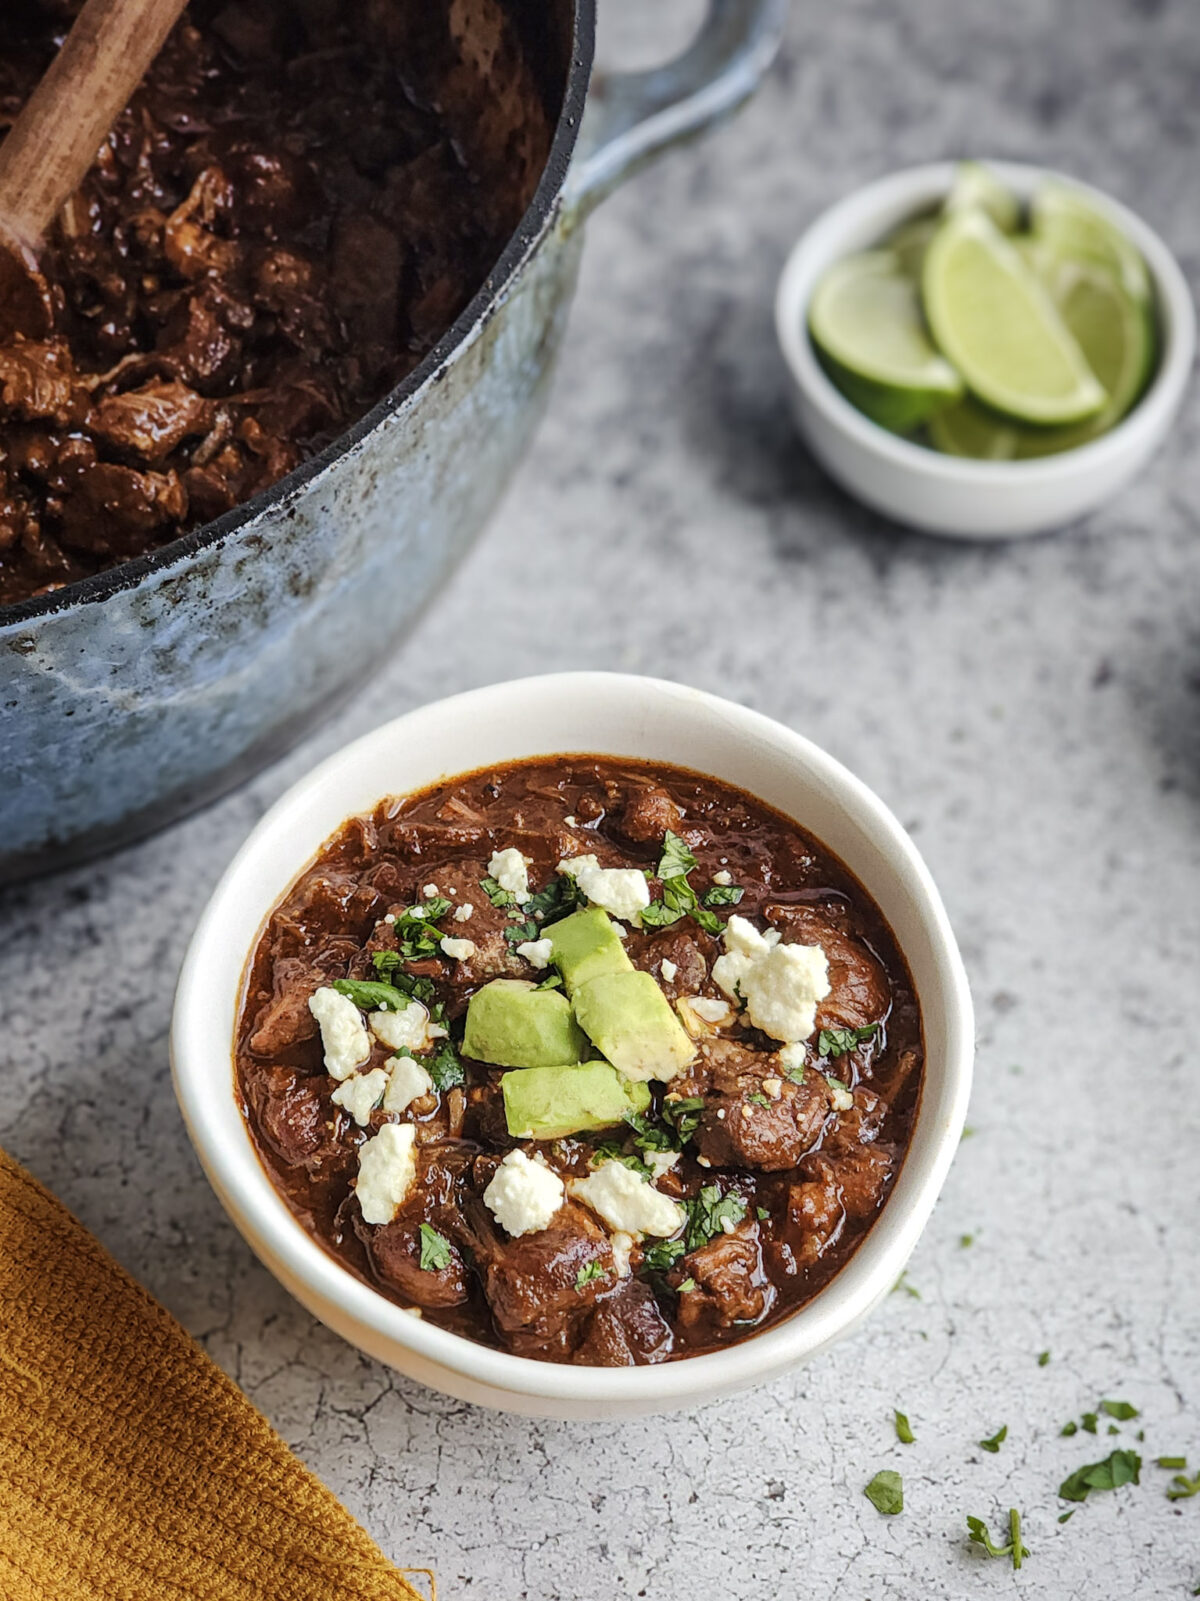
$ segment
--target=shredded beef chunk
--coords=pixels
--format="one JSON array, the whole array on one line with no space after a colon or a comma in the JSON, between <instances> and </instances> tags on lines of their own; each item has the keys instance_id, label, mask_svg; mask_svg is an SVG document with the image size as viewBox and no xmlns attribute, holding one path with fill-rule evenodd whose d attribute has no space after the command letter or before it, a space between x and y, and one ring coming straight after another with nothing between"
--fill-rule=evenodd
<instances>
[{"instance_id":1,"label":"shredded beef chunk","mask_svg":"<svg viewBox=\"0 0 1200 1601\"><path fill-rule=\"evenodd\" d=\"M782 1319L816 1296L848 1259L887 1203L916 1115L924 1062L920 1010L905 963L880 912L842 865L795 824L727 784L664 766L575 755L478 770L348 821L276 907L253 955L238 1028L237 1069L242 1100L261 1158L301 1225L362 1282L442 1328L523 1357L596 1368L652 1365L722 1348ZM831 993L814 1010L806 976L772 1019L805 1038L771 1039L712 978L719 957L746 945L724 937L732 913L825 953ZM632 1017L635 1049L651 1076L634 1086L613 1069ZM368 1026L370 1057L338 1085L325 1071L328 1051L359 1052ZM595 900L558 863L587 855L618 876L588 878ZM343 980L344 1007L322 1003L320 1031L307 1003L314 990ZM193 218L220 217L220 186L202 195ZM531 898L519 903L498 877L521 888L522 860ZM655 912L634 916L644 881ZM266 186L292 178L263 169ZM580 985L601 982L579 1006Z\"/></svg>"},{"instance_id":2,"label":"shredded beef chunk","mask_svg":"<svg viewBox=\"0 0 1200 1601\"><path fill-rule=\"evenodd\" d=\"M193 0L48 239L37 275L12 274L0 327L0 604L47 592L165 543L260 492L324 446L412 371L481 285L530 200L548 153L553 115L507 22L489 38L484 70L453 4L396 0L347 5L331 0ZM0 129L9 126L50 60L80 0L14 0L0 10Z\"/></svg>"}]
</instances>

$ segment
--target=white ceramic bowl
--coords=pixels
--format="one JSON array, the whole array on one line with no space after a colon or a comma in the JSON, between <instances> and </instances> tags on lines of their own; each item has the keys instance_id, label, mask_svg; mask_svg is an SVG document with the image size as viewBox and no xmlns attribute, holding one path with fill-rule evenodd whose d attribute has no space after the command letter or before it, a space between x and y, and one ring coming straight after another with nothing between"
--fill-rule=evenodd
<instances>
[{"instance_id":1,"label":"white ceramic bowl","mask_svg":"<svg viewBox=\"0 0 1200 1601\"><path fill-rule=\"evenodd\" d=\"M171 1045L176 1092L194 1145L213 1187L245 1239L268 1268L317 1317L363 1351L435 1388L463 1399L521 1413L568 1418L619 1416L689 1406L776 1375L813 1355L862 1319L894 1286L930 1214L961 1136L974 1056L972 1008L963 966L941 900L915 847L888 809L846 769L798 734L740 706L672 683L623 675L576 673L529 679L473 691L414 711L346 747L297 784L262 819L229 867L201 918L184 963L176 998ZM878 902L910 964L923 1011L927 1056L924 1086L908 1155L885 1209L847 1265L808 1305L784 1322L721 1352L654 1367L607 1369L556 1365L492 1350L412 1316L340 1267L295 1221L262 1168L235 1100L233 1074L235 1017L245 964L269 912L327 839L348 817L371 810L378 801L481 766L564 752L599 753L677 763L737 784L798 821L841 857Z\"/></svg>"},{"instance_id":2,"label":"white ceramic bowl","mask_svg":"<svg viewBox=\"0 0 1200 1601\"><path fill-rule=\"evenodd\" d=\"M1073 185L1096 207L1110 215L1144 255L1156 289L1162 345L1158 369L1145 394L1128 416L1106 435L1075 450L1035 460L1012 462L973 461L942 454L889 433L862 414L836 389L816 358L807 330L807 311L814 289L827 268L850 253L875 246L899 223L936 207L948 193L956 170L953 162L907 169L868 185L824 212L803 234L787 260L778 285L775 310L777 334L791 374L794 412L803 435L822 466L852 495L899 522L937 534L976 539L1010 538L1046 531L1076 520L1111 498L1141 468L1166 436L1190 375L1195 349L1195 318L1191 296L1179 266L1159 236L1129 210L1093 188L1041 167L988 161L1000 180L1025 199L1045 177Z\"/></svg>"}]
</instances>

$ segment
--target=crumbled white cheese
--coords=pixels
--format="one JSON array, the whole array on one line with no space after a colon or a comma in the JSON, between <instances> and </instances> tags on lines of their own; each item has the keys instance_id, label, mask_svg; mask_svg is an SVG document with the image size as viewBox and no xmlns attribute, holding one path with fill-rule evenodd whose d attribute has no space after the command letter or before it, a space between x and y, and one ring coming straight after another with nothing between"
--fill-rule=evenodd
<instances>
[{"instance_id":1,"label":"crumbled white cheese","mask_svg":"<svg viewBox=\"0 0 1200 1601\"><path fill-rule=\"evenodd\" d=\"M806 1063L807 1053L805 1043L798 1041L784 1044L778 1052L778 1059L782 1068L786 1074L790 1075L798 1073L802 1076Z\"/></svg>"},{"instance_id":2,"label":"crumbled white cheese","mask_svg":"<svg viewBox=\"0 0 1200 1601\"><path fill-rule=\"evenodd\" d=\"M410 919L419 920L424 920L427 915L427 908L419 905L413 905L407 908L406 914Z\"/></svg>"},{"instance_id":3,"label":"crumbled white cheese","mask_svg":"<svg viewBox=\"0 0 1200 1601\"><path fill-rule=\"evenodd\" d=\"M535 969L544 969L549 965L553 951L553 941L549 938L544 938L539 940L520 943L516 947L517 954L526 959Z\"/></svg>"},{"instance_id":4,"label":"crumbled white cheese","mask_svg":"<svg viewBox=\"0 0 1200 1601\"><path fill-rule=\"evenodd\" d=\"M331 1096L332 1101L345 1109L359 1126L367 1126L370 1120L370 1114L379 1102L388 1084L388 1074L384 1068L377 1068L367 1073L354 1073L344 1080Z\"/></svg>"},{"instance_id":5,"label":"crumbled white cheese","mask_svg":"<svg viewBox=\"0 0 1200 1601\"><path fill-rule=\"evenodd\" d=\"M631 1276L630 1257L636 1242L630 1234L618 1230L611 1237L611 1244L617 1277L623 1279Z\"/></svg>"},{"instance_id":6,"label":"crumbled white cheese","mask_svg":"<svg viewBox=\"0 0 1200 1601\"><path fill-rule=\"evenodd\" d=\"M476 950L475 943L469 939L461 938L455 938L447 936L442 938L440 942L440 950L448 957L455 960L465 960L474 955Z\"/></svg>"},{"instance_id":7,"label":"crumbled white cheese","mask_svg":"<svg viewBox=\"0 0 1200 1601\"><path fill-rule=\"evenodd\" d=\"M732 884L732 875L728 870L723 869L713 873L713 882L719 886L726 887Z\"/></svg>"},{"instance_id":8,"label":"crumbled white cheese","mask_svg":"<svg viewBox=\"0 0 1200 1601\"><path fill-rule=\"evenodd\" d=\"M437 884L431 882L424 885L422 892L425 898L430 899L437 897L439 893Z\"/></svg>"},{"instance_id":9,"label":"crumbled white cheese","mask_svg":"<svg viewBox=\"0 0 1200 1601\"><path fill-rule=\"evenodd\" d=\"M594 853L560 860L557 870L572 877L591 903L608 911L615 917L637 922L640 912L650 904L649 887L644 873L638 868L601 868Z\"/></svg>"},{"instance_id":10,"label":"crumbled white cheese","mask_svg":"<svg viewBox=\"0 0 1200 1601\"><path fill-rule=\"evenodd\" d=\"M509 1235L515 1237L545 1229L563 1204L565 1191L562 1180L542 1162L532 1160L520 1149L509 1152L500 1163L483 1196L484 1202Z\"/></svg>"},{"instance_id":11,"label":"crumbled white cheese","mask_svg":"<svg viewBox=\"0 0 1200 1601\"><path fill-rule=\"evenodd\" d=\"M435 1039L446 1037L446 1028L431 1023L428 1011L420 1002L412 1001L400 1012L381 1010L373 1012L368 1017L369 1028L383 1044L394 1051L426 1049Z\"/></svg>"},{"instance_id":12,"label":"crumbled white cheese","mask_svg":"<svg viewBox=\"0 0 1200 1601\"><path fill-rule=\"evenodd\" d=\"M488 866L488 873L506 891L512 895L515 901L522 903L529 898L528 861L517 849L510 847L492 854Z\"/></svg>"},{"instance_id":13,"label":"crumbled white cheese","mask_svg":"<svg viewBox=\"0 0 1200 1601\"><path fill-rule=\"evenodd\" d=\"M825 1075L830 1093L830 1104L835 1111L843 1111L850 1110L854 1104L853 1096L848 1087L839 1080L829 1075Z\"/></svg>"},{"instance_id":14,"label":"crumbled white cheese","mask_svg":"<svg viewBox=\"0 0 1200 1601\"><path fill-rule=\"evenodd\" d=\"M696 1158L697 1164L702 1167L707 1169L711 1167L711 1161L702 1155L698 1155Z\"/></svg>"},{"instance_id":15,"label":"crumbled white cheese","mask_svg":"<svg viewBox=\"0 0 1200 1601\"><path fill-rule=\"evenodd\" d=\"M728 1003L717 998L699 996L687 997L692 1010L706 1022L719 1026L732 1022L735 1015Z\"/></svg>"},{"instance_id":16,"label":"crumbled white cheese","mask_svg":"<svg viewBox=\"0 0 1200 1601\"><path fill-rule=\"evenodd\" d=\"M397 920L396 915L397 914L391 913L385 915L383 920L386 925L394 925Z\"/></svg>"},{"instance_id":17,"label":"crumbled white cheese","mask_svg":"<svg viewBox=\"0 0 1200 1601\"><path fill-rule=\"evenodd\" d=\"M627 939L629 934L628 930L622 923L614 921L611 926L617 937L623 941Z\"/></svg>"},{"instance_id":18,"label":"crumbled white cheese","mask_svg":"<svg viewBox=\"0 0 1200 1601\"><path fill-rule=\"evenodd\" d=\"M386 1065L390 1070L390 1078L383 1099L383 1111L390 1113L404 1113L412 1102L430 1093L433 1088L433 1081L425 1067L406 1053L390 1059Z\"/></svg>"},{"instance_id":19,"label":"crumbled white cheese","mask_svg":"<svg viewBox=\"0 0 1200 1601\"><path fill-rule=\"evenodd\" d=\"M415 1180L417 1167L415 1126L410 1123L387 1123L360 1147L358 1156L359 1168L355 1188L364 1222L374 1225L390 1224Z\"/></svg>"},{"instance_id":20,"label":"crumbled white cheese","mask_svg":"<svg viewBox=\"0 0 1200 1601\"><path fill-rule=\"evenodd\" d=\"M573 815L567 815L564 819L565 824L571 827L577 827L577 818Z\"/></svg>"},{"instance_id":21,"label":"crumbled white cheese","mask_svg":"<svg viewBox=\"0 0 1200 1601\"><path fill-rule=\"evenodd\" d=\"M744 1102L741 1107L741 1113L743 1120L748 1121L752 1120L754 1114L752 1106Z\"/></svg>"},{"instance_id":22,"label":"crumbled white cheese","mask_svg":"<svg viewBox=\"0 0 1200 1601\"><path fill-rule=\"evenodd\" d=\"M684 1223L685 1215L682 1208L636 1172L617 1160L605 1162L585 1178L571 1183L571 1193L597 1212L612 1229L638 1236L645 1234L663 1237L673 1234Z\"/></svg>"},{"instance_id":23,"label":"crumbled white cheese","mask_svg":"<svg viewBox=\"0 0 1200 1601\"><path fill-rule=\"evenodd\" d=\"M724 935L725 952L715 961L711 976L728 996L740 995L745 1001L747 1020L773 1038L788 1042L806 1039L813 1031L817 1006L830 992L826 954L819 945L781 945L779 933L771 928L763 935L748 920L735 915L728 920Z\"/></svg>"},{"instance_id":24,"label":"crumbled white cheese","mask_svg":"<svg viewBox=\"0 0 1200 1601\"><path fill-rule=\"evenodd\" d=\"M681 1151L648 1151L643 1154L644 1162L652 1169L652 1177L656 1180L675 1167L681 1158Z\"/></svg>"},{"instance_id":25,"label":"crumbled white cheese","mask_svg":"<svg viewBox=\"0 0 1200 1601\"><path fill-rule=\"evenodd\" d=\"M317 989L309 999L309 1010L319 1025L324 1053L324 1064L328 1074L338 1080L344 1080L368 1059L370 1054L370 1039L359 1010L350 999L331 987L324 986Z\"/></svg>"},{"instance_id":26,"label":"crumbled white cheese","mask_svg":"<svg viewBox=\"0 0 1200 1601\"><path fill-rule=\"evenodd\" d=\"M661 975L668 982L674 982L677 975L678 969L677 964L668 959L663 959L660 965Z\"/></svg>"},{"instance_id":27,"label":"crumbled white cheese","mask_svg":"<svg viewBox=\"0 0 1200 1601\"><path fill-rule=\"evenodd\" d=\"M782 1093L782 1080L777 1077L767 1077L762 1080L762 1090L771 1100L780 1100Z\"/></svg>"},{"instance_id":28,"label":"crumbled white cheese","mask_svg":"<svg viewBox=\"0 0 1200 1601\"><path fill-rule=\"evenodd\" d=\"M467 921L472 917L474 910L473 903L468 902L460 905L454 910L453 919L457 922L463 922Z\"/></svg>"}]
</instances>

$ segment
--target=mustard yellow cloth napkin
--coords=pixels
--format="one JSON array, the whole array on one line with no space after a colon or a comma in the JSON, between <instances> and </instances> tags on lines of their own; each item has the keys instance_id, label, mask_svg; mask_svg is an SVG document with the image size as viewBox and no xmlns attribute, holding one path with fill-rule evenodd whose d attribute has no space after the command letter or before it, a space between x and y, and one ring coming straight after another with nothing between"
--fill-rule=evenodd
<instances>
[{"instance_id":1,"label":"mustard yellow cloth napkin","mask_svg":"<svg viewBox=\"0 0 1200 1601\"><path fill-rule=\"evenodd\" d=\"M353 1601L421 1601L419 1596L339 1503L294 1456L261 1416L166 1312L112 1260L93 1237L29 1174L0 1151L0 1595L7 1601Z\"/></svg>"}]
</instances>

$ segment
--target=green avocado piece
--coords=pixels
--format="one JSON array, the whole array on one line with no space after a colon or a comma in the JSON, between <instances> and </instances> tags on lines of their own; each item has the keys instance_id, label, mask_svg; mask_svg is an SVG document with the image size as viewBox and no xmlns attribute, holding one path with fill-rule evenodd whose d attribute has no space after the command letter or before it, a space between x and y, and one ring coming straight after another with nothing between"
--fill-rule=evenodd
<instances>
[{"instance_id":1,"label":"green avocado piece","mask_svg":"<svg viewBox=\"0 0 1200 1601\"><path fill-rule=\"evenodd\" d=\"M577 1065L529 1068L504 1074L501 1082L508 1132L513 1137L546 1140L619 1125L628 1114L645 1112L650 1104L650 1092L645 1084L628 1082L607 1062L595 1060Z\"/></svg>"},{"instance_id":2,"label":"green avocado piece","mask_svg":"<svg viewBox=\"0 0 1200 1601\"><path fill-rule=\"evenodd\" d=\"M696 1056L696 1049L654 978L644 971L606 973L576 988L573 1000L577 1022L598 1049L629 1079L669 1081Z\"/></svg>"},{"instance_id":3,"label":"green avocado piece","mask_svg":"<svg viewBox=\"0 0 1200 1601\"><path fill-rule=\"evenodd\" d=\"M500 1066L522 1068L545 1068L577 1063L588 1054L588 1042L573 1017L569 1000L558 990L539 989L527 980L495 979L471 996L468 1006L463 1044L464 1055Z\"/></svg>"},{"instance_id":4,"label":"green avocado piece","mask_svg":"<svg viewBox=\"0 0 1200 1601\"><path fill-rule=\"evenodd\" d=\"M633 966L607 912L598 907L577 911L541 932L552 941L554 961L561 971L568 993L572 994L581 985L608 972L632 972Z\"/></svg>"}]
</instances>

